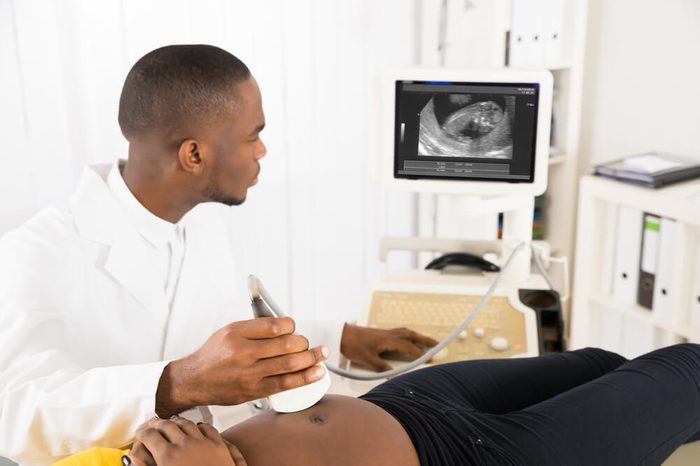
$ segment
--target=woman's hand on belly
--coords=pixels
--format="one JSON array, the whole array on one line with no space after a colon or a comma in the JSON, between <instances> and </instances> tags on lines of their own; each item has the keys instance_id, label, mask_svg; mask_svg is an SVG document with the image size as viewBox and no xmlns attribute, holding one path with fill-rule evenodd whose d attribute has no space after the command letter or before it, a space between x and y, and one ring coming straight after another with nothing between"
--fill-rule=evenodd
<instances>
[{"instance_id":1,"label":"woman's hand on belly","mask_svg":"<svg viewBox=\"0 0 700 466\"><path fill-rule=\"evenodd\" d=\"M223 438L215 428L208 424L196 425L192 422L177 415L169 420L155 419L148 421L139 427L136 432L134 446L129 456L135 466L190 466L194 465L203 466L248 466L238 448Z\"/></svg>"}]
</instances>

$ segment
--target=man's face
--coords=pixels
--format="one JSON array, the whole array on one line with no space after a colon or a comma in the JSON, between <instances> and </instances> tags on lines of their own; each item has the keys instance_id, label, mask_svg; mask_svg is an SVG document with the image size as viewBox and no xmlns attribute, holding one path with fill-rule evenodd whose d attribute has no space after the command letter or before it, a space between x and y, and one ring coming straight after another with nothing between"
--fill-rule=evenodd
<instances>
[{"instance_id":1,"label":"man's face","mask_svg":"<svg viewBox=\"0 0 700 466\"><path fill-rule=\"evenodd\" d=\"M239 102L237 110L224 121L213 128L207 144L211 162L208 182L202 193L207 200L231 206L241 204L245 200L248 188L256 184L260 170L259 160L266 154L266 148L259 135L265 124L260 91L253 76L236 85Z\"/></svg>"}]
</instances>

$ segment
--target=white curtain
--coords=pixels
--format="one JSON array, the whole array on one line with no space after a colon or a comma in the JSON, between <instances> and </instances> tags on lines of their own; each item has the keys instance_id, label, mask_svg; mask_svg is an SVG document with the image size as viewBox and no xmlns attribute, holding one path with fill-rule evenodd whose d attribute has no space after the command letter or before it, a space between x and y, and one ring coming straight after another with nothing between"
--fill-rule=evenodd
<instances>
[{"instance_id":1,"label":"white curtain","mask_svg":"<svg viewBox=\"0 0 700 466\"><path fill-rule=\"evenodd\" d=\"M364 290L378 276L377 242L382 235L412 233L412 201L407 195L384 193L377 177L380 91L378 79L383 68L413 65L417 59L418 3L411 0L0 0L0 104L0 139L4 148L0 153L0 233L47 204L62 204L72 191L85 164L107 162L126 157L127 145L117 126L117 106L123 80L132 64L147 51L171 43L210 43L232 52L248 65L261 86L267 126L262 135L269 151L263 162L260 183L250 191L245 205L230 209L240 270L231 285L242 288L244 275L256 272L279 302L302 319L353 319L363 304Z\"/></svg>"}]
</instances>

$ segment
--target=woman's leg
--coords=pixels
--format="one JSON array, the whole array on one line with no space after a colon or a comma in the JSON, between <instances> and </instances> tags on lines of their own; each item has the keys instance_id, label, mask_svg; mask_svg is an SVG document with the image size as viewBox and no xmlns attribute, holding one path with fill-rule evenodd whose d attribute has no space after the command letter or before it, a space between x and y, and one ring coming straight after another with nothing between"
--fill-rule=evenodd
<instances>
[{"instance_id":1,"label":"woman's leg","mask_svg":"<svg viewBox=\"0 0 700 466\"><path fill-rule=\"evenodd\" d=\"M682 344L661 349L635 359L596 379L519 411L500 416L476 413L478 425L498 434L498 441L511 455L526 464L551 465L658 465L679 446L700 430L700 345ZM549 374L545 378L554 378L557 374Z\"/></svg>"},{"instance_id":2,"label":"woman's leg","mask_svg":"<svg viewBox=\"0 0 700 466\"><path fill-rule=\"evenodd\" d=\"M484 360L474 360L434 366L406 374L391 380L376 388L383 389L394 387L409 388L428 395L437 400L445 400L456 407L471 408L487 413L500 414L522 409L597 378L616 368L627 360L617 354L598 349L588 348L582 350L533 358Z\"/></svg>"}]
</instances>

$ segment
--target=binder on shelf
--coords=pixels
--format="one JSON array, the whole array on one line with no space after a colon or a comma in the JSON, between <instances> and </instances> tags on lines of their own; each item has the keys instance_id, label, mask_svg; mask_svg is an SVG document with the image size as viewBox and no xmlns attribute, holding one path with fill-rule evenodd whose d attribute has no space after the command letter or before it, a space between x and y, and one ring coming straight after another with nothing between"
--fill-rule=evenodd
<instances>
[{"instance_id":1,"label":"binder on shelf","mask_svg":"<svg viewBox=\"0 0 700 466\"><path fill-rule=\"evenodd\" d=\"M613 285L613 295L616 301L626 304L635 304L637 299L637 289L639 278L640 251L642 231L643 214L641 210L632 207L620 205L618 209L616 249L615 254L615 271Z\"/></svg>"},{"instance_id":2,"label":"binder on shelf","mask_svg":"<svg viewBox=\"0 0 700 466\"><path fill-rule=\"evenodd\" d=\"M691 296L691 313L690 317L691 325L700 327L700 242L695 247L695 251L694 258L695 262L693 278L693 284Z\"/></svg>"},{"instance_id":3,"label":"binder on shelf","mask_svg":"<svg viewBox=\"0 0 700 466\"><path fill-rule=\"evenodd\" d=\"M651 310L654 296L654 292L655 280L657 272L657 264L659 248L660 225L661 221L660 217L647 213L643 213L643 226L639 276L637 296L637 303L641 306Z\"/></svg>"},{"instance_id":4,"label":"binder on shelf","mask_svg":"<svg viewBox=\"0 0 700 466\"><path fill-rule=\"evenodd\" d=\"M508 65L513 66L521 66L527 64L527 39L528 35L527 28L528 6L524 0L513 0L511 10L511 23L508 50Z\"/></svg>"},{"instance_id":5,"label":"binder on shelf","mask_svg":"<svg viewBox=\"0 0 700 466\"><path fill-rule=\"evenodd\" d=\"M545 16L546 0L532 0L528 3L531 4L529 32L530 30L529 59L529 64L535 66L540 66L544 64L545 60Z\"/></svg>"},{"instance_id":6,"label":"binder on shelf","mask_svg":"<svg viewBox=\"0 0 700 466\"><path fill-rule=\"evenodd\" d=\"M511 15L511 25L509 45L509 65L514 67L542 65L544 57L544 17L544 0L512 0Z\"/></svg>"},{"instance_id":7,"label":"binder on shelf","mask_svg":"<svg viewBox=\"0 0 700 466\"><path fill-rule=\"evenodd\" d=\"M676 246L678 243L678 226L676 221L665 218L661 218L660 226L658 260L653 300L652 307L652 311L657 320L668 321L672 319L678 302L677 289L674 275L677 268L675 263L676 251Z\"/></svg>"},{"instance_id":8,"label":"binder on shelf","mask_svg":"<svg viewBox=\"0 0 700 466\"><path fill-rule=\"evenodd\" d=\"M563 61L563 32L565 5L565 0L545 0L544 9L545 18L544 25L544 59L546 64L555 64Z\"/></svg>"},{"instance_id":9,"label":"binder on shelf","mask_svg":"<svg viewBox=\"0 0 700 466\"><path fill-rule=\"evenodd\" d=\"M614 203L606 203L603 207L605 211L605 216L604 227L602 232L603 236L603 251L602 269L600 275L601 280L600 285L602 292L607 295L613 295L615 268L616 241L617 239L616 226L618 215L618 205Z\"/></svg>"}]
</instances>

